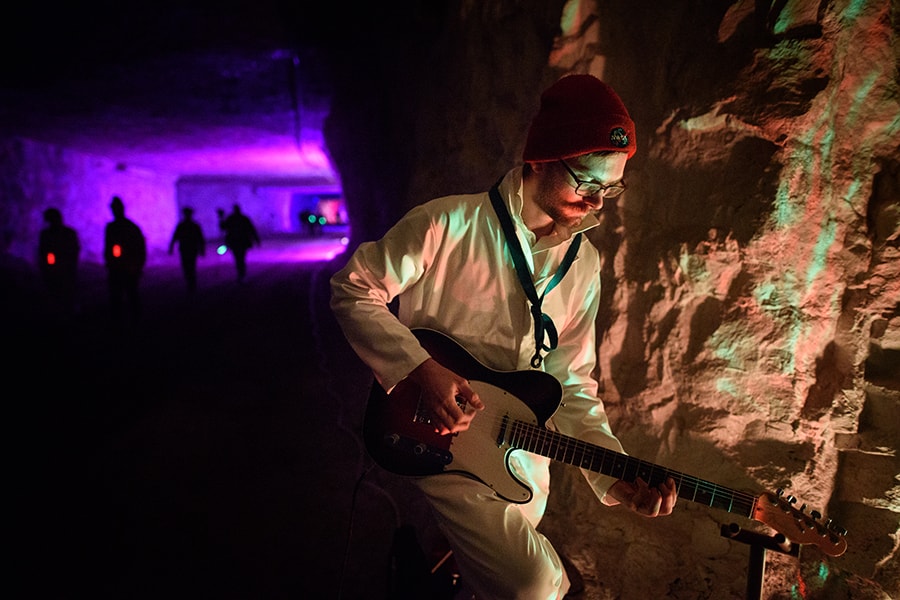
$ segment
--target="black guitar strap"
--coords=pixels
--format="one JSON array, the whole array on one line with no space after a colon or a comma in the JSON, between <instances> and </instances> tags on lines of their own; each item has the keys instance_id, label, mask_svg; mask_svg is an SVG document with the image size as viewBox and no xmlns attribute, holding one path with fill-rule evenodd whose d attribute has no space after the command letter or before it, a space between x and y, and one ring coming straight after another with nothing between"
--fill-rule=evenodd
<instances>
[{"instance_id":1,"label":"black guitar strap","mask_svg":"<svg viewBox=\"0 0 900 600\"><path fill-rule=\"evenodd\" d=\"M534 333L536 348L535 354L531 360L531 367L539 368L543 359L541 351L553 351L558 346L558 335L550 316L542 312L542 300L563 278L577 254L580 247L582 234L577 233L556 272L541 296L538 296L509 212L499 192L499 181L490 190L489 195L494 209L497 214L505 235L506 243L512 257L519 280L531 304L531 311L534 322ZM544 343L546 337L548 344Z\"/></svg>"}]
</instances>

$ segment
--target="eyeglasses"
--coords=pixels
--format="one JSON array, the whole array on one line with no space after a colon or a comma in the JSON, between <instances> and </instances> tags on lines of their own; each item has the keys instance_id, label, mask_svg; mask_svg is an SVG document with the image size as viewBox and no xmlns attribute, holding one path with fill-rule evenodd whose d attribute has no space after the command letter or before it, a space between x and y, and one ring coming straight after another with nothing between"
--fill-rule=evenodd
<instances>
[{"instance_id":1,"label":"eyeglasses","mask_svg":"<svg viewBox=\"0 0 900 600\"><path fill-rule=\"evenodd\" d=\"M599 196L602 198L613 198L618 196L625 191L626 187L624 179L607 185L589 181L580 180L575 173L564 160L559 160L575 182L575 194L584 197L590 197Z\"/></svg>"}]
</instances>

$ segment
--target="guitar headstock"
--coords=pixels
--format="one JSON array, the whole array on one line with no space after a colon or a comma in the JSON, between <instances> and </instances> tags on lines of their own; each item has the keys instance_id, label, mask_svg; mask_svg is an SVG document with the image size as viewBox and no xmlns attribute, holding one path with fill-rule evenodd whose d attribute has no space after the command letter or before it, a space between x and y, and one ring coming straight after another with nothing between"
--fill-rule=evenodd
<instances>
[{"instance_id":1,"label":"guitar headstock","mask_svg":"<svg viewBox=\"0 0 900 600\"><path fill-rule=\"evenodd\" d=\"M847 531L829 519L822 522L822 516L816 509L807 513L805 503L798 509L794 508L797 499L791 495L784 496L784 491L780 489L774 494L762 494L757 498L752 517L756 520L766 524L785 536L788 540L800 544L812 544L818 546L823 553L835 557L842 555L846 551L847 545L845 537Z\"/></svg>"}]
</instances>

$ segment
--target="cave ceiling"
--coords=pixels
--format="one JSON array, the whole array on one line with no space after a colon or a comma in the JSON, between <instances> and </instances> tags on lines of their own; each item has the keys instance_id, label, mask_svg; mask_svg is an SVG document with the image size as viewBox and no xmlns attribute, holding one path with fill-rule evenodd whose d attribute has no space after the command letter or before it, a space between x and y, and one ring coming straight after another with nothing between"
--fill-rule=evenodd
<instances>
[{"instance_id":1,"label":"cave ceiling","mask_svg":"<svg viewBox=\"0 0 900 600\"><path fill-rule=\"evenodd\" d=\"M183 177L222 176L282 178L299 178L322 171L321 122L328 109L328 87L320 59L308 46L304 51L289 30L291 21L275 3L225 2L220 11L204 3L135 3L126 9L97 2L63 8L44 4L25 6L4 38L3 76L0 85L0 127L4 133L112 160L129 168L136 167Z\"/></svg>"}]
</instances>

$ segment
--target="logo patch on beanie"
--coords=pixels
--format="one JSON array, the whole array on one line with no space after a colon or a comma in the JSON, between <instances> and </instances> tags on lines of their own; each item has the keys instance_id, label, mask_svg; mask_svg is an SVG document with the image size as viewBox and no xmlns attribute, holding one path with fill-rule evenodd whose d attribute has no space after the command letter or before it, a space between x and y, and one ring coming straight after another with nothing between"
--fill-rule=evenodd
<instances>
[{"instance_id":1,"label":"logo patch on beanie","mask_svg":"<svg viewBox=\"0 0 900 600\"><path fill-rule=\"evenodd\" d=\"M624 128L620 127L615 127L610 133L610 142L614 147L623 148L627 147L629 143L628 135Z\"/></svg>"}]
</instances>

